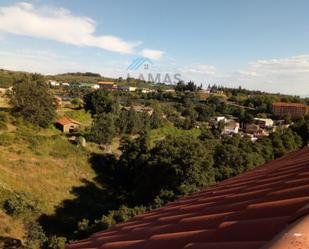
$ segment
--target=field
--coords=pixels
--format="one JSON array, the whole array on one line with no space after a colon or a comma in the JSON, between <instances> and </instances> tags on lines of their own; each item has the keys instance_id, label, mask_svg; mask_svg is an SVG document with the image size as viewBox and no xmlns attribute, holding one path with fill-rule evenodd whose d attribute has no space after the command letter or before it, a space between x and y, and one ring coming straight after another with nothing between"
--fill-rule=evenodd
<instances>
[{"instance_id":1,"label":"field","mask_svg":"<svg viewBox=\"0 0 309 249\"><path fill-rule=\"evenodd\" d=\"M91 181L95 175L89 162L88 161L90 152L82 148L72 144L58 131L54 129L40 129L19 124L13 130L11 125L9 130L3 131L0 134L0 205L4 203L6 199L17 192L25 192L31 195L33 199L37 200L40 211L45 214L53 214L54 208L64 200L74 198L70 191L74 187L81 186L84 179ZM1 222L0 229L0 236L10 236L16 238L22 239L23 231L22 222L8 216L2 211L0 211Z\"/></svg>"},{"instance_id":2,"label":"field","mask_svg":"<svg viewBox=\"0 0 309 249\"><path fill-rule=\"evenodd\" d=\"M150 130L150 137L152 141L154 141L162 139L168 135L176 136L183 135L191 135L197 137L200 135L200 129L194 128L196 129L185 130L177 128L172 125L167 125L161 128Z\"/></svg>"}]
</instances>

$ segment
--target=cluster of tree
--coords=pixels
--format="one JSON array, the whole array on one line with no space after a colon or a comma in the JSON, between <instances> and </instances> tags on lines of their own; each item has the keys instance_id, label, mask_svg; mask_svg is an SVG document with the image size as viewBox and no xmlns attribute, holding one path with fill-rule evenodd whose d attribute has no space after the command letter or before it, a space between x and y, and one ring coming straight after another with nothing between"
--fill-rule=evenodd
<instances>
[{"instance_id":1,"label":"cluster of tree","mask_svg":"<svg viewBox=\"0 0 309 249\"><path fill-rule=\"evenodd\" d=\"M63 76L80 76L95 77L102 77L99 73L85 72L86 73L78 72L74 72L61 74L59 75Z\"/></svg>"},{"instance_id":2,"label":"cluster of tree","mask_svg":"<svg viewBox=\"0 0 309 249\"><path fill-rule=\"evenodd\" d=\"M185 81L180 81L176 84L175 89L176 91L185 92L183 91L188 91L193 92L197 90L202 89L202 84L199 88L194 82L190 81L187 83L183 82Z\"/></svg>"},{"instance_id":3,"label":"cluster of tree","mask_svg":"<svg viewBox=\"0 0 309 249\"><path fill-rule=\"evenodd\" d=\"M162 119L160 115L157 111L154 111L152 115L142 112L138 112L133 109L133 107L129 109L121 109L119 104L111 97L109 93L101 90L87 94L85 97L85 109L90 111L94 117L94 121L92 126L87 136L89 140L102 144L110 143L112 139L115 135L128 134L135 134L152 129L161 127L163 123Z\"/></svg>"},{"instance_id":4,"label":"cluster of tree","mask_svg":"<svg viewBox=\"0 0 309 249\"><path fill-rule=\"evenodd\" d=\"M215 182L224 180L260 165L301 147L302 141L299 135L291 129L278 130L269 137L262 138L253 143L249 138L243 138L238 135L221 137L217 130L204 127L199 138L189 135L169 136L151 146L147 133L140 134L137 139L124 138L121 144L121 154L120 158L108 166L114 182L121 191L123 206L118 210L110 211L94 221L81 220L77 229L81 237L86 236L95 231L106 229L111 225L125 220L143 211L158 207L178 197L198 190Z\"/></svg>"},{"instance_id":5,"label":"cluster of tree","mask_svg":"<svg viewBox=\"0 0 309 249\"><path fill-rule=\"evenodd\" d=\"M301 117L296 121L294 123L291 128L295 132L300 136L302 140L302 144L303 146L307 146L309 142L309 116L305 116L307 117Z\"/></svg>"}]
</instances>

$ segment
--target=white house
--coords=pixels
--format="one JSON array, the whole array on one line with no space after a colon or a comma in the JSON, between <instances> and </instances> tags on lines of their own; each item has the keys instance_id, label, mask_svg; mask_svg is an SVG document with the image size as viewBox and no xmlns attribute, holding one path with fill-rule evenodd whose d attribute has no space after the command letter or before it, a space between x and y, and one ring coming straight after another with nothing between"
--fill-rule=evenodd
<instances>
[{"instance_id":1,"label":"white house","mask_svg":"<svg viewBox=\"0 0 309 249\"><path fill-rule=\"evenodd\" d=\"M175 89L171 88L173 89L164 89L163 92L168 93L175 93Z\"/></svg>"},{"instance_id":2,"label":"white house","mask_svg":"<svg viewBox=\"0 0 309 249\"><path fill-rule=\"evenodd\" d=\"M274 125L274 121L272 119L266 118L254 118L256 124L257 123L260 127L264 128L269 127L273 127Z\"/></svg>"},{"instance_id":3,"label":"white house","mask_svg":"<svg viewBox=\"0 0 309 249\"><path fill-rule=\"evenodd\" d=\"M93 89L99 89L100 87L100 85L96 84L92 84L91 87Z\"/></svg>"},{"instance_id":4,"label":"white house","mask_svg":"<svg viewBox=\"0 0 309 249\"><path fill-rule=\"evenodd\" d=\"M152 89L144 88L140 91L143 93L149 93L156 92L156 90Z\"/></svg>"},{"instance_id":5,"label":"white house","mask_svg":"<svg viewBox=\"0 0 309 249\"><path fill-rule=\"evenodd\" d=\"M122 91L125 91L132 92L136 91L137 88L136 87L128 86L119 86L118 89Z\"/></svg>"},{"instance_id":6,"label":"white house","mask_svg":"<svg viewBox=\"0 0 309 249\"><path fill-rule=\"evenodd\" d=\"M215 116L215 121L218 122L223 121L225 124L227 121L227 119L223 116L217 116L216 118Z\"/></svg>"},{"instance_id":7,"label":"white house","mask_svg":"<svg viewBox=\"0 0 309 249\"><path fill-rule=\"evenodd\" d=\"M54 80L49 80L48 83L50 86L59 86L60 84L60 83Z\"/></svg>"}]
</instances>

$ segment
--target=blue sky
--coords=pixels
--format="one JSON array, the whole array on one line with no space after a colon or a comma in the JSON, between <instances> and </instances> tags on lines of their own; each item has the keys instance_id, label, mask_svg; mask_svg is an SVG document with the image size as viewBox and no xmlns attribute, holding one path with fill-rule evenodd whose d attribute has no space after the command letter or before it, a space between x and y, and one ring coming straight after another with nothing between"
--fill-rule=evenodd
<instances>
[{"instance_id":1,"label":"blue sky","mask_svg":"<svg viewBox=\"0 0 309 249\"><path fill-rule=\"evenodd\" d=\"M170 74L179 73L184 80L193 80L198 84L202 83L206 85L214 83L235 87L241 85L246 88L303 95L309 93L309 17L308 13L309 2L304 0L289 1L285 0L261 0L257 1L237 0L231 1L216 0L168 1L132 0L70 1L38 0L25 2L0 0L0 68L33 71L44 73L61 73L69 71L91 71L114 77L125 76L127 67L133 59L139 56L146 56L152 59L154 65L152 73Z\"/></svg>"}]
</instances>

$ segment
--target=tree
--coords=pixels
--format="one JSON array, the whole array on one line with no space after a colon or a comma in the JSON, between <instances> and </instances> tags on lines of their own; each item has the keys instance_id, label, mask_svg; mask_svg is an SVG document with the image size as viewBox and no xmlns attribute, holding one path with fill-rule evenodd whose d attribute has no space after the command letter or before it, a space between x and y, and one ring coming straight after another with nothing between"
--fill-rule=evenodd
<instances>
[{"instance_id":1,"label":"tree","mask_svg":"<svg viewBox=\"0 0 309 249\"><path fill-rule=\"evenodd\" d=\"M214 165L216 168L216 180L223 180L229 178L242 172L253 168L264 163L265 159L261 153L257 150L255 144L248 139L237 136L229 137L230 136L223 137L221 143L217 145L214 155Z\"/></svg>"},{"instance_id":2,"label":"tree","mask_svg":"<svg viewBox=\"0 0 309 249\"><path fill-rule=\"evenodd\" d=\"M177 91L184 91L186 87L185 83L183 81L179 81L176 86L175 89Z\"/></svg>"},{"instance_id":3,"label":"tree","mask_svg":"<svg viewBox=\"0 0 309 249\"><path fill-rule=\"evenodd\" d=\"M128 191L133 192L133 191L137 184L135 183L144 170L147 164L150 157L149 147L149 137L147 133L143 133L136 139L132 139L128 137L124 137L124 138L121 142L120 149L122 153L117 165L118 170L117 171L117 175L124 189Z\"/></svg>"},{"instance_id":4,"label":"tree","mask_svg":"<svg viewBox=\"0 0 309 249\"><path fill-rule=\"evenodd\" d=\"M117 107L116 104L109 94L109 93L103 90L97 90L97 91L89 93L90 94L85 95L84 99L85 105L85 109L90 111L92 115L98 115L102 113L108 113L116 111Z\"/></svg>"},{"instance_id":5,"label":"tree","mask_svg":"<svg viewBox=\"0 0 309 249\"><path fill-rule=\"evenodd\" d=\"M131 134L136 134L141 132L146 131L150 128L151 122L150 117L148 114L144 113L140 113L135 111L131 108L130 110L122 110L117 120L117 126L119 130L120 133Z\"/></svg>"},{"instance_id":6,"label":"tree","mask_svg":"<svg viewBox=\"0 0 309 249\"><path fill-rule=\"evenodd\" d=\"M79 109L82 108L83 104L83 100L79 98L75 98L71 100L71 104L75 107Z\"/></svg>"},{"instance_id":7,"label":"tree","mask_svg":"<svg viewBox=\"0 0 309 249\"><path fill-rule=\"evenodd\" d=\"M302 122L302 121L295 123L294 127L293 125L293 130L297 132L298 135L302 138L303 146L306 146L308 144L309 140L309 120L307 120Z\"/></svg>"},{"instance_id":8,"label":"tree","mask_svg":"<svg viewBox=\"0 0 309 249\"><path fill-rule=\"evenodd\" d=\"M197 90L197 87L194 82L190 81L191 82L188 82L186 91L187 90L192 91L192 92Z\"/></svg>"},{"instance_id":9,"label":"tree","mask_svg":"<svg viewBox=\"0 0 309 249\"><path fill-rule=\"evenodd\" d=\"M56 112L56 103L55 99L53 95L44 81L43 77L37 74L32 74L34 75L27 76L16 82L14 84L12 91L10 95L10 103L13 105L12 112L15 116L19 116L31 123L43 127L47 127L50 122L55 118Z\"/></svg>"},{"instance_id":10,"label":"tree","mask_svg":"<svg viewBox=\"0 0 309 249\"><path fill-rule=\"evenodd\" d=\"M101 144L106 144L111 142L116 133L116 128L114 123L115 123L113 114L109 113L101 113L96 117L92 126L89 134L88 135L88 139L91 141Z\"/></svg>"},{"instance_id":11,"label":"tree","mask_svg":"<svg viewBox=\"0 0 309 249\"><path fill-rule=\"evenodd\" d=\"M201 133L199 137L200 140L205 141L214 139L214 136L211 131L207 126L202 126L201 129Z\"/></svg>"},{"instance_id":12,"label":"tree","mask_svg":"<svg viewBox=\"0 0 309 249\"><path fill-rule=\"evenodd\" d=\"M172 190L173 192L183 194L196 190L201 187L206 186L214 181L213 161L210 151L197 139L191 136L181 136L173 137L169 136L165 140L158 142L154 148L150 152L152 156L147 169L148 174L144 174L142 178L146 186L150 184L152 185L152 193L156 193L157 196L162 189L168 190Z\"/></svg>"},{"instance_id":13,"label":"tree","mask_svg":"<svg viewBox=\"0 0 309 249\"><path fill-rule=\"evenodd\" d=\"M159 115L161 114L156 111L155 110L150 118L150 125L152 129L156 129L161 127L163 126L163 122L161 116Z\"/></svg>"},{"instance_id":14,"label":"tree","mask_svg":"<svg viewBox=\"0 0 309 249\"><path fill-rule=\"evenodd\" d=\"M295 150L301 147L301 146L303 142L300 136L289 128L287 129L279 129L275 132L270 135L269 138L271 139L273 146L274 154L275 158L282 156L287 153Z\"/></svg>"}]
</instances>

